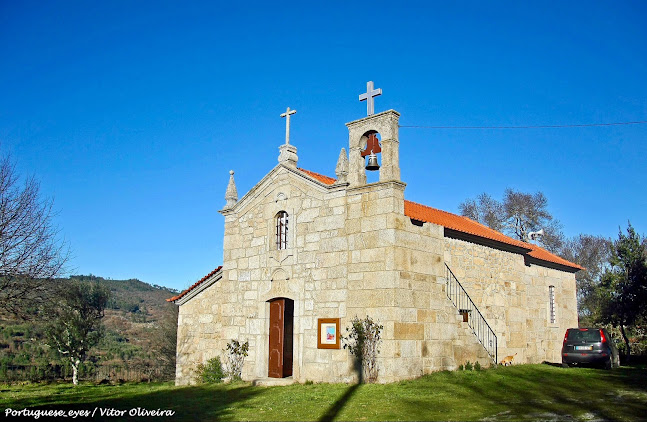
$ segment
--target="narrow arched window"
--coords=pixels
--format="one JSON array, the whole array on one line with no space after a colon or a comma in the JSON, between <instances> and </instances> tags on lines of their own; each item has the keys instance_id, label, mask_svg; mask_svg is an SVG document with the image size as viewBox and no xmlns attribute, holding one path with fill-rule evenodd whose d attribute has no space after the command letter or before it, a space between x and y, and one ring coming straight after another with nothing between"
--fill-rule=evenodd
<instances>
[{"instance_id":1,"label":"narrow arched window","mask_svg":"<svg viewBox=\"0 0 647 422\"><path fill-rule=\"evenodd\" d=\"M288 242L287 238L288 234L288 213L284 211L280 211L276 216L276 244L278 250L287 249Z\"/></svg>"}]
</instances>

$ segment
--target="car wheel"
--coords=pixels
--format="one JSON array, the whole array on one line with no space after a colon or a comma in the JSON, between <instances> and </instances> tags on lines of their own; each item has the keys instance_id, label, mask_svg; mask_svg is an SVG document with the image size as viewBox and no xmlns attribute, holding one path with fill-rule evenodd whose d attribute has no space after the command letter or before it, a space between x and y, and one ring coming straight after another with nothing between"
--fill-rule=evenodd
<instances>
[{"instance_id":1,"label":"car wheel","mask_svg":"<svg viewBox=\"0 0 647 422\"><path fill-rule=\"evenodd\" d=\"M612 361L610 357L605 363L604 365L604 369L608 370L612 369Z\"/></svg>"}]
</instances>

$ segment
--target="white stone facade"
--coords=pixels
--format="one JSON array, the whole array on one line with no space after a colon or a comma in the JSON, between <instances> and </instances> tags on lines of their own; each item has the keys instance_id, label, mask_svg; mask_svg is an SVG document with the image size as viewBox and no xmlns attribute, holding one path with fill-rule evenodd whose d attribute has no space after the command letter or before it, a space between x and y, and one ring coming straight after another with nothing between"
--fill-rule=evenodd
<instances>
[{"instance_id":1,"label":"white stone facade","mask_svg":"<svg viewBox=\"0 0 647 422\"><path fill-rule=\"evenodd\" d=\"M517 352L515 362L558 361L565 328L577 326L574 269L526 260L523 255L470 241L448 237L443 225L430 223L416 224L405 214L404 185L400 180L398 149L398 113L391 110L349 123L349 143L348 182L335 182L296 168L296 148L291 144L290 161L282 151L283 160L237 203L229 194L227 207L221 211L225 219L222 268L174 300L179 306L176 384L192 384L196 365L216 356L222 356L228 340L249 341L250 349L243 368L243 379L250 380L268 377L269 329L269 299L285 297L294 301L293 378L297 381L350 382L357 378L347 349L317 349L317 318L340 318L342 334L354 316L370 316L385 326L378 361L380 383L406 379L439 370L453 369L469 360L487 366L493 362L445 294L446 265L451 269L498 336L498 358ZM368 131L376 131L381 135L382 159L379 182L367 184L360 152ZM275 216L281 211L288 212L288 248L277 250ZM556 322L550 323L548 286L555 286Z\"/></svg>"}]
</instances>

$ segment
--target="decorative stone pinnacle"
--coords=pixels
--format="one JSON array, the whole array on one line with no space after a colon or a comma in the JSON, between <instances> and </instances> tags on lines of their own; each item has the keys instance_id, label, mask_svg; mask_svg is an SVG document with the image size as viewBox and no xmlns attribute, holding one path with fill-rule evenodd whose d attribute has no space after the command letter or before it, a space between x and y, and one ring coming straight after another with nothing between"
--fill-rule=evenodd
<instances>
[{"instance_id":1,"label":"decorative stone pinnacle","mask_svg":"<svg viewBox=\"0 0 647 422\"><path fill-rule=\"evenodd\" d=\"M342 148L339 156L335 171L337 178L337 183L347 183L347 177L349 169L349 161L346 152L345 148Z\"/></svg>"},{"instance_id":2,"label":"decorative stone pinnacle","mask_svg":"<svg viewBox=\"0 0 647 422\"><path fill-rule=\"evenodd\" d=\"M291 110L288 106L286 112L281 114L280 117L285 117L286 119L286 138L285 145L289 144L290 124L290 115L295 114L297 110Z\"/></svg>"},{"instance_id":3,"label":"decorative stone pinnacle","mask_svg":"<svg viewBox=\"0 0 647 422\"><path fill-rule=\"evenodd\" d=\"M359 102L367 100L367 116L370 116L374 114L374 97L378 96L382 94L382 88L374 89L373 86L373 81L369 81L367 84L367 92L360 95L359 98Z\"/></svg>"},{"instance_id":4,"label":"decorative stone pinnacle","mask_svg":"<svg viewBox=\"0 0 647 422\"><path fill-rule=\"evenodd\" d=\"M233 207L237 202L238 198L237 191L234 179L234 170L229 170L230 177L229 182L226 190L225 197L226 201L225 209L229 209Z\"/></svg>"},{"instance_id":5,"label":"decorative stone pinnacle","mask_svg":"<svg viewBox=\"0 0 647 422\"><path fill-rule=\"evenodd\" d=\"M278 162L289 166L295 168L297 167L298 158L297 153L297 148L293 145L288 144L284 144L279 147L280 153L278 158Z\"/></svg>"}]
</instances>

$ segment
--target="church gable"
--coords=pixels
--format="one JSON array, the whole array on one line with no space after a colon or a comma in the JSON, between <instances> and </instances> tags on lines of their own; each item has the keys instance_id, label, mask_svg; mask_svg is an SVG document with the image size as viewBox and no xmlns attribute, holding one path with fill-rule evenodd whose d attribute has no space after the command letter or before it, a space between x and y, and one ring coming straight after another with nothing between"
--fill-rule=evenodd
<instances>
[{"instance_id":1,"label":"church gable","mask_svg":"<svg viewBox=\"0 0 647 422\"><path fill-rule=\"evenodd\" d=\"M259 198L263 198L270 194L277 186L294 184L295 188L305 191L313 190L322 193L327 192L331 190L330 184L312 176L310 172L280 164L278 164L262 179L243 196L240 200L236 200L232 207L227 207L220 212L224 214L231 212L244 213L246 208L255 206L259 203ZM278 195L275 200L285 199Z\"/></svg>"}]
</instances>

